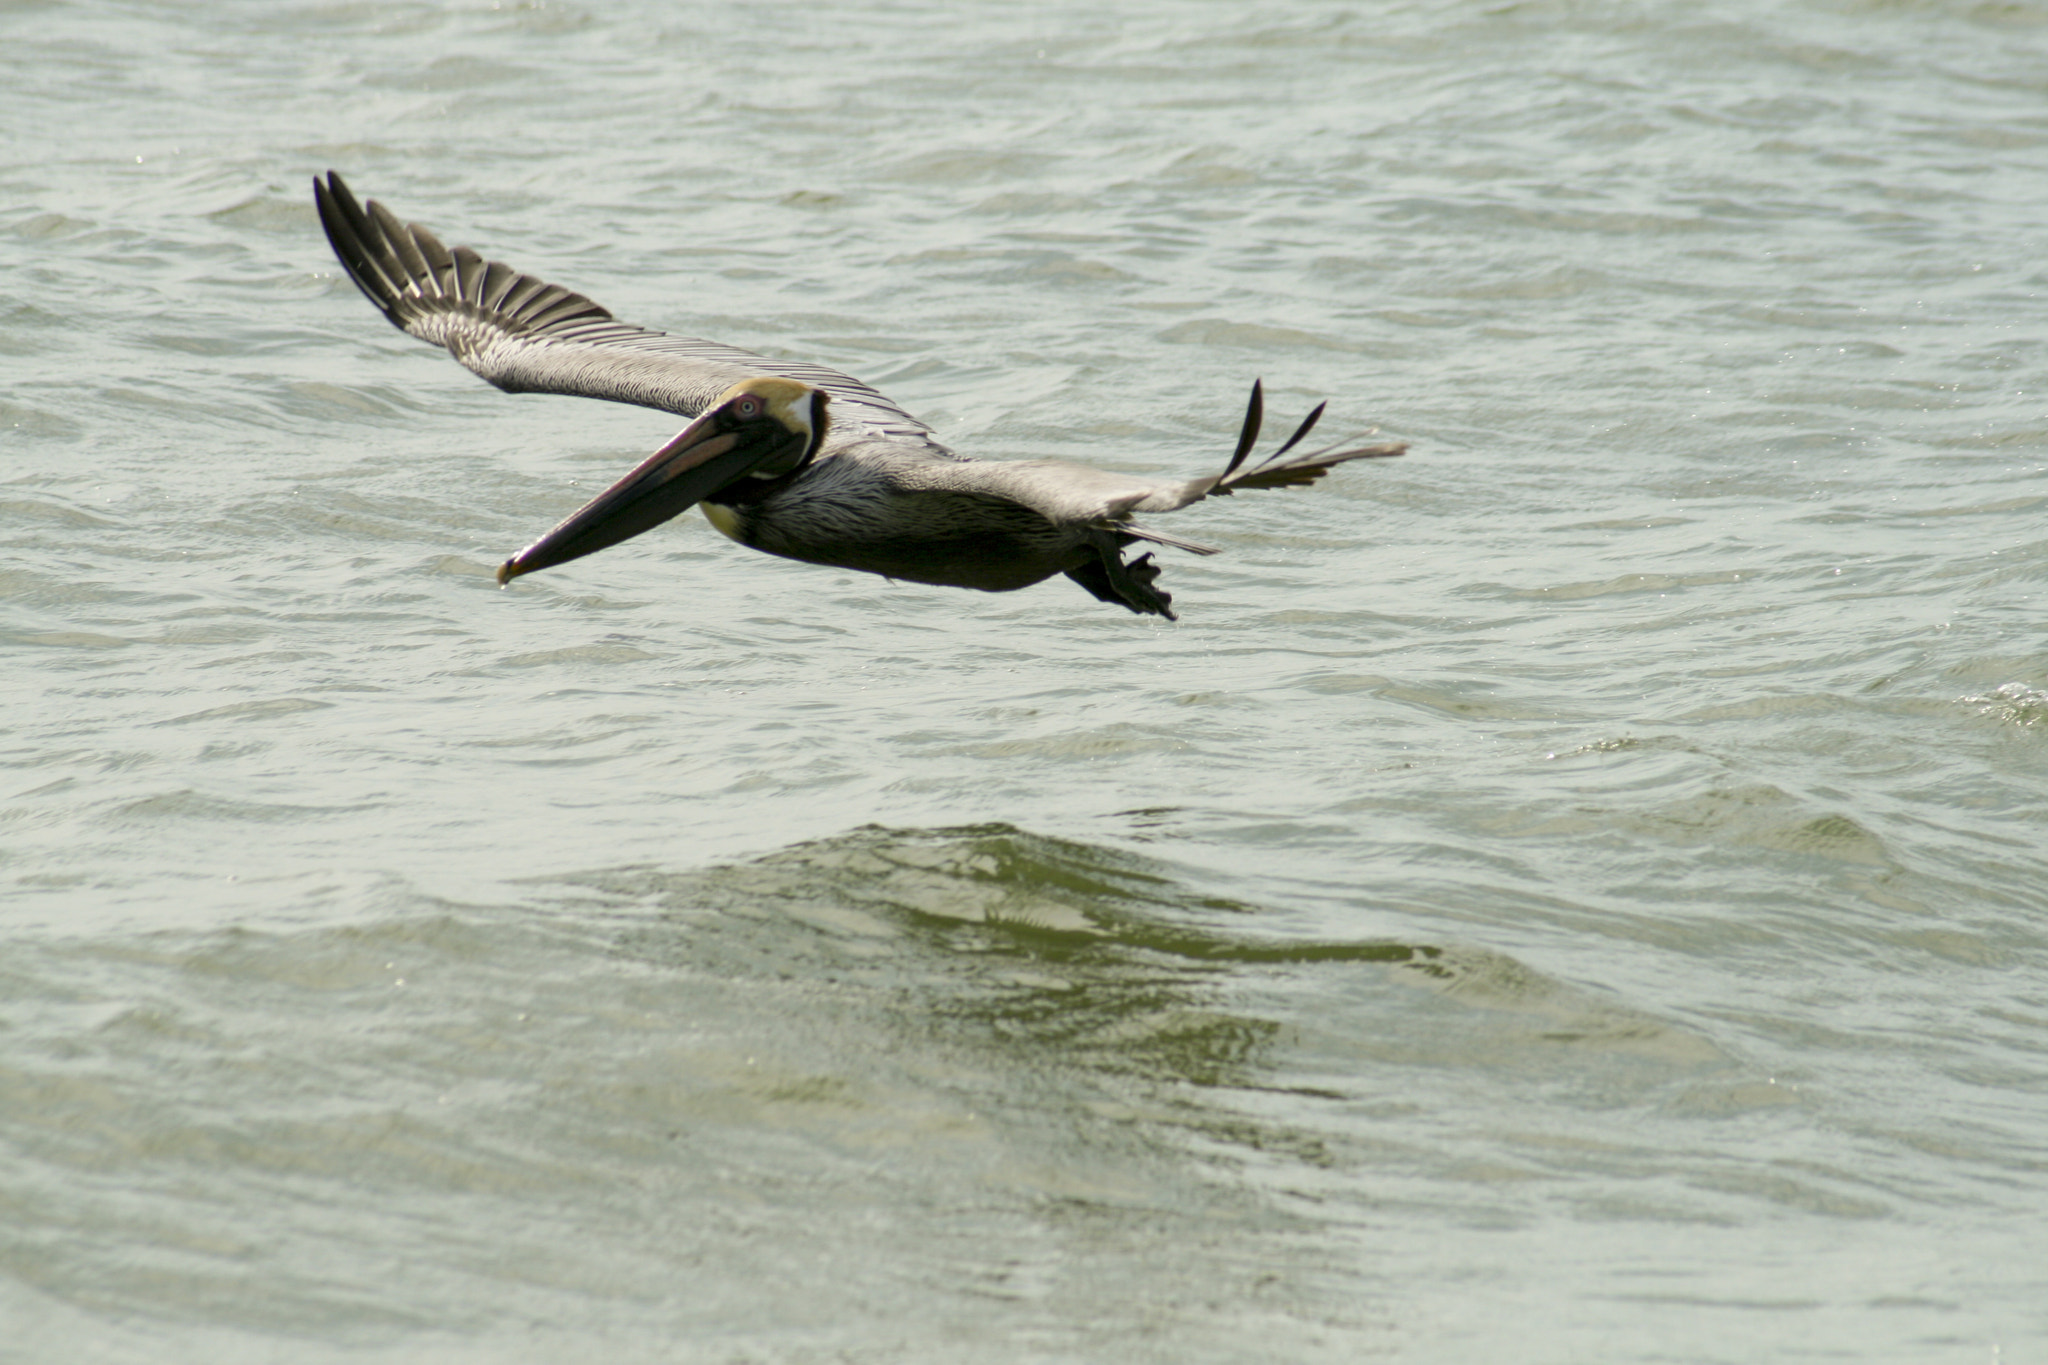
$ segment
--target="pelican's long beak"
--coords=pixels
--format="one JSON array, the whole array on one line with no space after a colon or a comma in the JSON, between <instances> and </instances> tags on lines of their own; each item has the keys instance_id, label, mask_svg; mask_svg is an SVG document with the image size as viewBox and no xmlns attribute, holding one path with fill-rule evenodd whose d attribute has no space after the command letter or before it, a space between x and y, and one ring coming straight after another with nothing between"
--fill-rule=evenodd
<instances>
[{"instance_id":1,"label":"pelican's long beak","mask_svg":"<svg viewBox=\"0 0 2048 1365\"><path fill-rule=\"evenodd\" d=\"M518 576L571 561L613 545L666 522L726 486L764 467L779 475L802 464L813 442L813 435L761 411L762 401L748 393L719 402L620 480L499 567L496 577L501 586Z\"/></svg>"}]
</instances>

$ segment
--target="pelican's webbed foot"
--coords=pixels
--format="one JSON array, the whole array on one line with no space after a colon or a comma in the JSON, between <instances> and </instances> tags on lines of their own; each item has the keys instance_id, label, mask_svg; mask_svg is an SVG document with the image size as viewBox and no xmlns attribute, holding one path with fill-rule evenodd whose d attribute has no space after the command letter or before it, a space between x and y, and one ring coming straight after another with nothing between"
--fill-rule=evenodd
<instances>
[{"instance_id":1,"label":"pelican's webbed foot","mask_svg":"<svg viewBox=\"0 0 2048 1365\"><path fill-rule=\"evenodd\" d=\"M1153 586L1162 570L1149 551L1128 564L1123 561L1120 545L1111 533L1103 533L1095 545L1096 560L1067 572L1068 576L1100 600L1124 606L1136 614L1156 614L1171 620L1178 620L1170 606L1171 594Z\"/></svg>"}]
</instances>

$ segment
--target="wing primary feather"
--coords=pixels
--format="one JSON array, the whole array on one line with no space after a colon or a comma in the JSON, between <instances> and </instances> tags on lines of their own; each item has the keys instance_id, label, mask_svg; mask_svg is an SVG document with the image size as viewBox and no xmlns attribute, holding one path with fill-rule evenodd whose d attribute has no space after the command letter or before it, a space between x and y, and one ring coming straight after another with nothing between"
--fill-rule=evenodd
<instances>
[{"instance_id":1,"label":"wing primary feather","mask_svg":"<svg viewBox=\"0 0 2048 1365\"><path fill-rule=\"evenodd\" d=\"M457 293L463 301L480 307L482 300L482 283L487 269L481 257L468 247L459 246L452 252L457 279Z\"/></svg>"},{"instance_id":2,"label":"wing primary feather","mask_svg":"<svg viewBox=\"0 0 2048 1365\"><path fill-rule=\"evenodd\" d=\"M1219 486L1240 466L1255 443L1260 431L1263 415L1262 380L1255 380L1235 451L1218 481Z\"/></svg>"},{"instance_id":3,"label":"wing primary feather","mask_svg":"<svg viewBox=\"0 0 2048 1365\"><path fill-rule=\"evenodd\" d=\"M408 234L428 265L430 281L435 292L443 299L456 300L461 297L456 263L448 249L431 231L417 225L408 225Z\"/></svg>"},{"instance_id":4,"label":"wing primary feather","mask_svg":"<svg viewBox=\"0 0 2048 1365\"><path fill-rule=\"evenodd\" d=\"M520 278L518 272L500 263L486 260L484 278L480 288L479 306L486 312L497 311L503 303L504 299L517 284Z\"/></svg>"},{"instance_id":5,"label":"wing primary feather","mask_svg":"<svg viewBox=\"0 0 2048 1365\"><path fill-rule=\"evenodd\" d=\"M1109 525L1104 528L1121 535L1153 543L1181 549L1200 556L1212 556L1222 552L1218 547L1177 537L1131 523L1124 522Z\"/></svg>"},{"instance_id":6,"label":"wing primary feather","mask_svg":"<svg viewBox=\"0 0 2048 1365\"><path fill-rule=\"evenodd\" d=\"M401 222L378 201L372 200L365 206L383 242L392 251L407 278L409 288L400 291L426 295L425 283L432 279L431 267Z\"/></svg>"},{"instance_id":7,"label":"wing primary feather","mask_svg":"<svg viewBox=\"0 0 2048 1365\"><path fill-rule=\"evenodd\" d=\"M1294 433L1265 462L1270 463L1278 459L1297 444L1313 429L1325 410L1327 402L1318 404L1307 416Z\"/></svg>"},{"instance_id":8,"label":"wing primary feather","mask_svg":"<svg viewBox=\"0 0 2048 1365\"><path fill-rule=\"evenodd\" d=\"M316 201L323 224L347 273L358 288L393 325L404 331L404 324L393 306L403 285L389 273L370 244L375 232L362 208L338 176L329 172L331 183L324 185L315 177Z\"/></svg>"}]
</instances>

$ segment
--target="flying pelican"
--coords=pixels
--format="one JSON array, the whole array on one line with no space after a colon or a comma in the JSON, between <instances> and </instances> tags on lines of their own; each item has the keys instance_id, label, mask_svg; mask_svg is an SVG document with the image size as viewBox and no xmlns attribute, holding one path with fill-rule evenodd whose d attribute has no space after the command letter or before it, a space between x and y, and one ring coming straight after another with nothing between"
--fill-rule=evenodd
<instances>
[{"instance_id":1,"label":"flying pelican","mask_svg":"<svg viewBox=\"0 0 2048 1365\"><path fill-rule=\"evenodd\" d=\"M715 528L744 545L789 558L931 584L1008 592L1064 573L1100 600L1176 620L1151 552L1125 563L1122 548L1140 540L1208 556L1217 550L1137 525L1133 514L1167 512L1238 490L1309 485L1341 461L1400 455L1402 443L1287 455L1317 423L1322 405L1265 461L1245 464L1262 422L1262 389L1255 382L1235 453L1221 473L1185 481L1150 480L1057 460L978 461L952 453L922 423L869 386L832 370L624 324L592 300L458 247L451 251L423 226L403 223L375 199L361 205L336 172L314 179L315 204L329 241L351 279L396 328L434 344L502 391L572 394L651 407L694 419L646 461L498 568L498 582L581 557L639 534L700 503Z\"/></svg>"}]
</instances>

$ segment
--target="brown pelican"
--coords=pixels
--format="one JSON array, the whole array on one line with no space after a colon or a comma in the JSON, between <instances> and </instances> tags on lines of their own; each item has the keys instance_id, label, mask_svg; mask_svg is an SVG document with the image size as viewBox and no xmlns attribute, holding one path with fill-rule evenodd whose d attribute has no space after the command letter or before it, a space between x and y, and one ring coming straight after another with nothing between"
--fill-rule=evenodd
<instances>
[{"instance_id":1,"label":"brown pelican","mask_svg":"<svg viewBox=\"0 0 2048 1365\"><path fill-rule=\"evenodd\" d=\"M351 279L396 328L446 349L465 366L504 391L571 394L654 407L695 420L620 481L500 566L499 583L615 545L700 503L716 529L743 544L784 557L926 583L998 591L1017 590L1063 572L1100 600L1175 619L1151 552L1125 563L1122 548L1139 540L1207 555L1217 550L1137 525L1133 514L1166 512L1237 490L1307 485L1343 461L1400 455L1401 443L1289 454L1323 413L1320 404L1270 457L1247 465L1262 420L1261 388L1255 383L1235 453L1220 473L1185 481L1148 480L1058 460L978 461L957 455L936 441L925 425L870 387L833 370L625 324L587 298L457 247L452 252L424 227L403 223L375 200L360 205L337 173L314 179L315 202L328 238Z\"/></svg>"}]
</instances>

